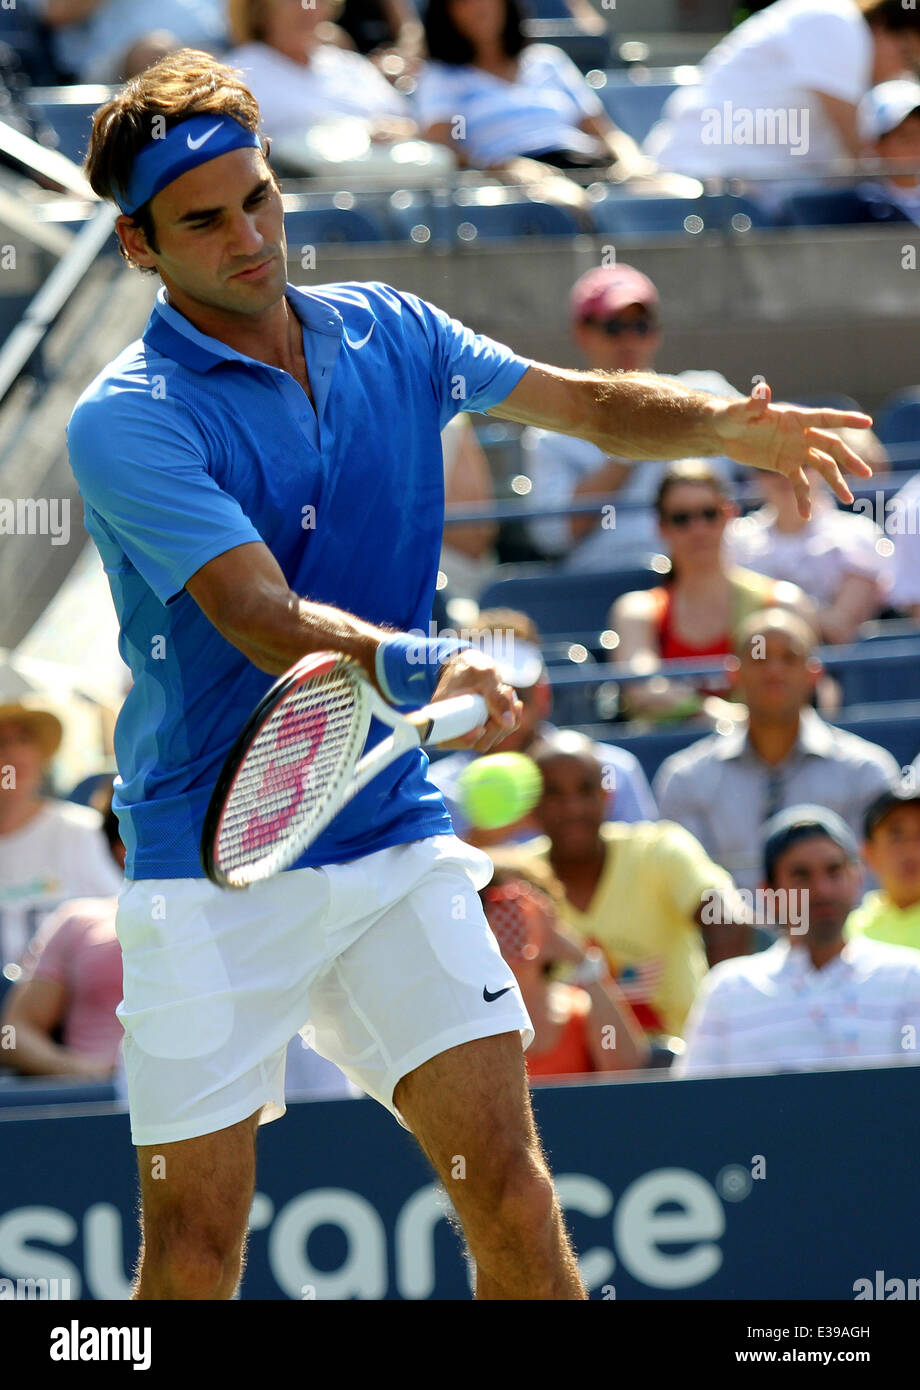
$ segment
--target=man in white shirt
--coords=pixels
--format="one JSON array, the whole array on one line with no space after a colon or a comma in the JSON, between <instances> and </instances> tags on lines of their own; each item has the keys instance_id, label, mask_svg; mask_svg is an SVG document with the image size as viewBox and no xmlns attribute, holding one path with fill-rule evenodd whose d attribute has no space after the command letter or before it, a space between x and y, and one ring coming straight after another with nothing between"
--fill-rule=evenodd
<instances>
[{"instance_id":1,"label":"man in white shirt","mask_svg":"<svg viewBox=\"0 0 920 1390\"><path fill-rule=\"evenodd\" d=\"M586 516L555 516L527 523L534 543L547 555L565 557L564 569L575 571L597 571L642 563L661 546L652 502L668 463L651 461L634 468L634 460L613 458L589 441L528 426L523 432L524 470L533 485L528 499L534 506L562 508L597 495L617 494L615 507L605 506ZM659 294L653 282L636 268L622 263L595 268L582 275L572 288L569 301L573 339L581 356L593 370L652 372L662 343ZM735 398L740 394L719 372L688 370L673 378L689 388ZM717 473L730 482L735 470L729 459L707 460Z\"/></svg>"},{"instance_id":2,"label":"man in white shirt","mask_svg":"<svg viewBox=\"0 0 920 1390\"><path fill-rule=\"evenodd\" d=\"M776 179L768 201L779 201L801 178L825 173L830 162L860 155L857 106L872 85L901 76L920 62L920 11L897 0L779 0L729 33L702 61L698 86L678 86L646 140L644 151L666 169L696 177L731 176Z\"/></svg>"},{"instance_id":3,"label":"man in white shirt","mask_svg":"<svg viewBox=\"0 0 920 1390\"><path fill-rule=\"evenodd\" d=\"M860 185L856 192L865 210L865 220L906 220L920 225L920 83L913 79L885 82L874 88L863 100L859 109L859 128L869 153L880 159L903 161L901 173L895 166L881 179Z\"/></svg>"},{"instance_id":4,"label":"man in white shirt","mask_svg":"<svg viewBox=\"0 0 920 1390\"><path fill-rule=\"evenodd\" d=\"M124 880L110 854L99 813L94 809L48 798L40 794L45 770L61 743L63 729L57 716L38 699L26 694L17 700L0 704L0 987L19 978L19 962L27 944L47 915L63 901L74 898L117 896Z\"/></svg>"},{"instance_id":5,"label":"man in white shirt","mask_svg":"<svg viewBox=\"0 0 920 1390\"><path fill-rule=\"evenodd\" d=\"M765 827L763 845L765 890L759 908L785 926L786 937L758 955L730 959L715 966L703 981L688 1020L685 1052L675 1065L674 1075L686 1077L718 1072L799 1070L822 1064L894 1063L917 1060L920 1034L920 956L916 951L858 937L846 942L843 933L847 917L858 899L860 878L858 845L855 837L842 818L820 806L800 805L779 813Z\"/></svg>"}]
</instances>

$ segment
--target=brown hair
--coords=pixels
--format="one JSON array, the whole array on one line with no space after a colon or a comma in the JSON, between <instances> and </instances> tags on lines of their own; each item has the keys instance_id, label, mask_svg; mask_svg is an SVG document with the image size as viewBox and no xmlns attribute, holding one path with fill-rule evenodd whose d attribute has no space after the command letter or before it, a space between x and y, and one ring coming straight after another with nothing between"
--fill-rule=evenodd
<instances>
[{"instance_id":1,"label":"brown hair","mask_svg":"<svg viewBox=\"0 0 920 1390\"><path fill-rule=\"evenodd\" d=\"M116 201L116 194L128 186L137 154L157 135L161 137L173 126L196 115L228 115L250 130L258 131L261 119L258 104L237 70L220 63L203 51L184 49L168 55L125 84L117 96L99 108L95 114L84 170L93 190L103 199ZM149 201L135 212L131 221L142 230L153 252L158 252ZM122 248L124 258L134 264Z\"/></svg>"},{"instance_id":2,"label":"brown hair","mask_svg":"<svg viewBox=\"0 0 920 1390\"><path fill-rule=\"evenodd\" d=\"M907 8L902 0L856 0L858 7L869 24L895 32L913 29L920 30L920 12L913 8Z\"/></svg>"},{"instance_id":3,"label":"brown hair","mask_svg":"<svg viewBox=\"0 0 920 1390\"><path fill-rule=\"evenodd\" d=\"M686 483L707 486L713 490L725 501L730 500L730 494L723 479L709 464L705 459L692 458L679 460L671 463L662 477L655 498L655 510L660 520L663 515L664 503L668 491L674 487Z\"/></svg>"}]
</instances>

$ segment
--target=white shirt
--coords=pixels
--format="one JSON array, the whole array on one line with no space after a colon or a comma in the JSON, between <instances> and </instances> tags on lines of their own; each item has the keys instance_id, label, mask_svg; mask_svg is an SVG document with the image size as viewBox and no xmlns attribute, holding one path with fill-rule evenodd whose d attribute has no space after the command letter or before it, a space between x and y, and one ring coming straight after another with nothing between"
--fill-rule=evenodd
<instances>
[{"instance_id":1,"label":"white shirt","mask_svg":"<svg viewBox=\"0 0 920 1390\"><path fill-rule=\"evenodd\" d=\"M37 815L18 831L0 835L0 968L18 961L43 920L59 904L71 898L110 897L119 894L124 878L110 853L97 810L70 803L48 800Z\"/></svg>"},{"instance_id":2,"label":"white shirt","mask_svg":"<svg viewBox=\"0 0 920 1390\"><path fill-rule=\"evenodd\" d=\"M666 169L698 177L755 174L772 169L801 175L810 164L844 157L847 152L817 93L856 105L871 87L873 45L870 28L853 0L778 0L749 18L717 44L701 64L699 85L679 87L667 101L661 118L646 138L645 151Z\"/></svg>"},{"instance_id":3,"label":"white shirt","mask_svg":"<svg viewBox=\"0 0 920 1390\"><path fill-rule=\"evenodd\" d=\"M842 952L820 969L815 969L806 946L781 940L764 952L720 962L704 978L687 1022L685 1052L674 1065L674 1076L693 1076L720 1071L805 1069L814 1064L867 1060L892 1062L920 1060L920 951L856 937L846 944Z\"/></svg>"},{"instance_id":4,"label":"white shirt","mask_svg":"<svg viewBox=\"0 0 920 1390\"><path fill-rule=\"evenodd\" d=\"M623 460L632 471L616 491L613 511L602 514L599 524L578 543L573 542L568 516L550 517L526 523L536 545L549 555L566 555L564 567L567 571L600 571L645 563L649 555L661 551L662 543L653 509L654 496L670 462ZM528 426L521 435L525 472L533 484L527 500L535 507L563 507L575 502L574 492L579 483L612 456L588 441ZM692 389L734 398L741 394L718 372L689 370L673 375L673 379ZM711 458L706 461L727 483L733 479L735 466L730 459Z\"/></svg>"},{"instance_id":5,"label":"white shirt","mask_svg":"<svg viewBox=\"0 0 920 1390\"><path fill-rule=\"evenodd\" d=\"M528 44L519 55L516 79L511 82L470 65L449 65L438 62L427 62L420 75L413 101L420 128L444 122L455 123L458 146L473 165L486 166L514 157L565 148L590 154L597 152L597 140L578 129L585 118L605 114L602 104L568 55L551 44Z\"/></svg>"},{"instance_id":6,"label":"white shirt","mask_svg":"<svg viewBox=\"0 0 920 1390\"><path fill-rule=\"evenodd\" d=\"M894 559L895 578L890 598L891 605L896 608L905 608L920 604L920 474L916 474L890 501L886 508L886 529L895 546Z\"/></svg>"},{"instance_id":7,"label":"white shirt","mask_svg":"<svg viewBox=\"0 0 920 1390\"><path fill-rule=\"evenodd\" d=\"M409 117L411 113L408 103L366 57L329 44L318 45L307 65L300 64L265 44L254 42L234 50L224 59L228 64L243 70L248 85L260 106L263 127L267 135L276 139L299 133L317 122L348 116L369 119L391 116Z\"/></svg>"},{"instance_id":8,"label":"white shirt","mask_svg":"<svg viewBox=\"0 0 920 1390\"><path fill-rule=\"evenodd\" d=\"M893 577L891 558L879 551L878 544L886 539L881 530L868 516L850 514L816 498L812 518L808 524L792 534L780 532L775 525L776 513L774 507L766 506L746 516L735 518L725 531L725 554L734 563L775 579L796 583L821 606L828 606L835 601L845 577L854 574L873 579L879 587L879 607L890 589Z\"/></svg>"}]
</instances>

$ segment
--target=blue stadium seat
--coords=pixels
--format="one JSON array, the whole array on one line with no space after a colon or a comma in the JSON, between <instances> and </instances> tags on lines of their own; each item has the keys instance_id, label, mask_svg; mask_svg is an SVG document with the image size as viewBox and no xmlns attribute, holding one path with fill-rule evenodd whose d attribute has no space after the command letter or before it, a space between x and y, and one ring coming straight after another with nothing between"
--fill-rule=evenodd
<instances>
[{"instance_id":1,"label":"blue stadium seat","mask_svg":"<svg viewBox=\"0 0 920 1390\"><path fill-rule=\"evenodd\" d=\"M87 88L60 88L38 89L30 96L30 105L54 130L58 138L58 150L80 166L86 154L94 113L106 98L107 89L102 89L87 99L79 99L79 93Z\"/></svg>"},{"instance_id":2,"label":"blue stadium seat","mask_svg":"<svg viewBox=\"0 0 920 1390\"><path fill-rule=\"evenodd\" d=\"M666 235L683 237L699 234L713 226L720 227L722 212L720 200L700 198L649 198L613 193L592 205L592 217L596 230L602 233L624 236L637 236Z\"/></svg>"},{"instance_id":3,"label":"blue stadium seat","mask_svg":"<svg viewBox=\"0 0 920 1390\"><path fill-rule=\"evenodd\" d=\"M675 83L639 83L629 80L623 80L622 75L615 71L606 73L607 82L595 90L611 121L640 144L660 117L665 101L675 89Z\"/></svg>"},{"instance_id":4,"label":"blue stadium seat","mask_svg":"<svg viewBox=\"0 0 920 1390\"><path fill-rule=\"evenodd\" d=\"M454 209L456 239L461 243L529 237L571 237L580 231L576 218L563 209L553 204L521 199L498 204L468 204Z\"/></svg>"},{"instance_id":5,"label":"blue stadium seat","mask_svg":"<svg viewBox=\"0 0 920 1390\"><path fill-rule=\"evenodd\" d=\"M301 209L285 214L285 228L290 254L294 254L294 248L336 243L358 243L379 242L385 239L384 230L367 213L354 208L346 209L332 207Z\"/></svg>"},{"instance_id":6,"label":"blue stadium seat","mask_svg":"<svg viewBox=\"0 0 920 1390\"><path fill-rule=\"evenodd\" d=\"M494 580L483 592L479 601L481 609L502 606L520 610L532 617L544 638L565 636L570 633L600 632L606 628L610 605L622 594L630 590L651 588L662 582L663 575L647 566L583 574L561 574L555 570Z\"/></svg>"},{"instance_id":7,"label":"blue stadium seat","mask_svg":"<svg viewBox=\"0 0 920 1390\"><path fill-rule=\"evenodd\" d=\"M606 68L611 60L611 45L609 32L594 34L586 30L569 13L563 18L550 17L524 20L522 27L526 36L535 42L548 43L562 49L572 61L583 73Z\"/></svg>"},{"instance_id":8,"label":"blue stadium seat","mask_svg":"<svg viewBox=\"0 0 920 1390\"><path fill-rule=\"evenodd\" d=\"M920 440L920 387L914 387L897 393L887 398L878 411L876 417L875 432L885 445L913 444Z\"/></svg>"},{"instance_id":9,"label":"blue stadium seat","mask_svg":"<svg viewBox=\"0 0 920 1390\"><path fill-rule=\"evenodd\" d=\"M818 189L796 194L785 201L777 217L781 225L813 227L867 224L880 225L908 222L907 217L888 204L870 202L860 196L855 189Z\"/></svg>"}]
</instances>

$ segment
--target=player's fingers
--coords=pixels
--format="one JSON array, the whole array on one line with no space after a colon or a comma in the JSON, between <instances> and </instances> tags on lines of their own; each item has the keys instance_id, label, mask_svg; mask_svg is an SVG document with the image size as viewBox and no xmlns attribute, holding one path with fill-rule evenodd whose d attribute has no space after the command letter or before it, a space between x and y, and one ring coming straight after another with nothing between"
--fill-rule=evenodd
<instances>
[{"instance_id":1,"label":"player's fingers","mask_svg":"<svg viewBox=\"0 0 920 1390\"><path fill-rule=\"evenodd\" d=\"M839 467L858 476L867 477L872 476L872 467L864 460L843 440L836 434L818 429L810 428L806 436L809 445L817 448L834 459Z\"/></svg>"},{"instance_id":2,"label":"player's fingers","mask_svg":"<svg viewBox=\"0 0 920 1390\"><path fill-rule=\"evenodd\" d=\"M839 500L847 504L853 502L853 496L834 459L820 449L813 448L809 449L809 465L819 472L832 489Z\"/></svg>"},{"instance_id":3,"label":"player's fingers","mask_svg":"<svg viewBox=\"0 0 920 1390\"><path fill-rule=\"evenodd\" d=\"M811 497L809 481L804 471L801 467L795 473L789 476L789 480L792 485L797 504L799 515L806 520L810 519L811 513Z\"/></svg>"},{"instance_id":4,"label":"player's fingers","mask_svg":"<svg viewBox=\"0 0 920 1390\"><path fill-rule=\"evenodd\" d=\"M829 409L802 409L800 413L804 418L805 427L823 429L841 429L845 428L860 429L872 428L873 418L863 412L844 411Z\"/></svg>"}]
</instances>

